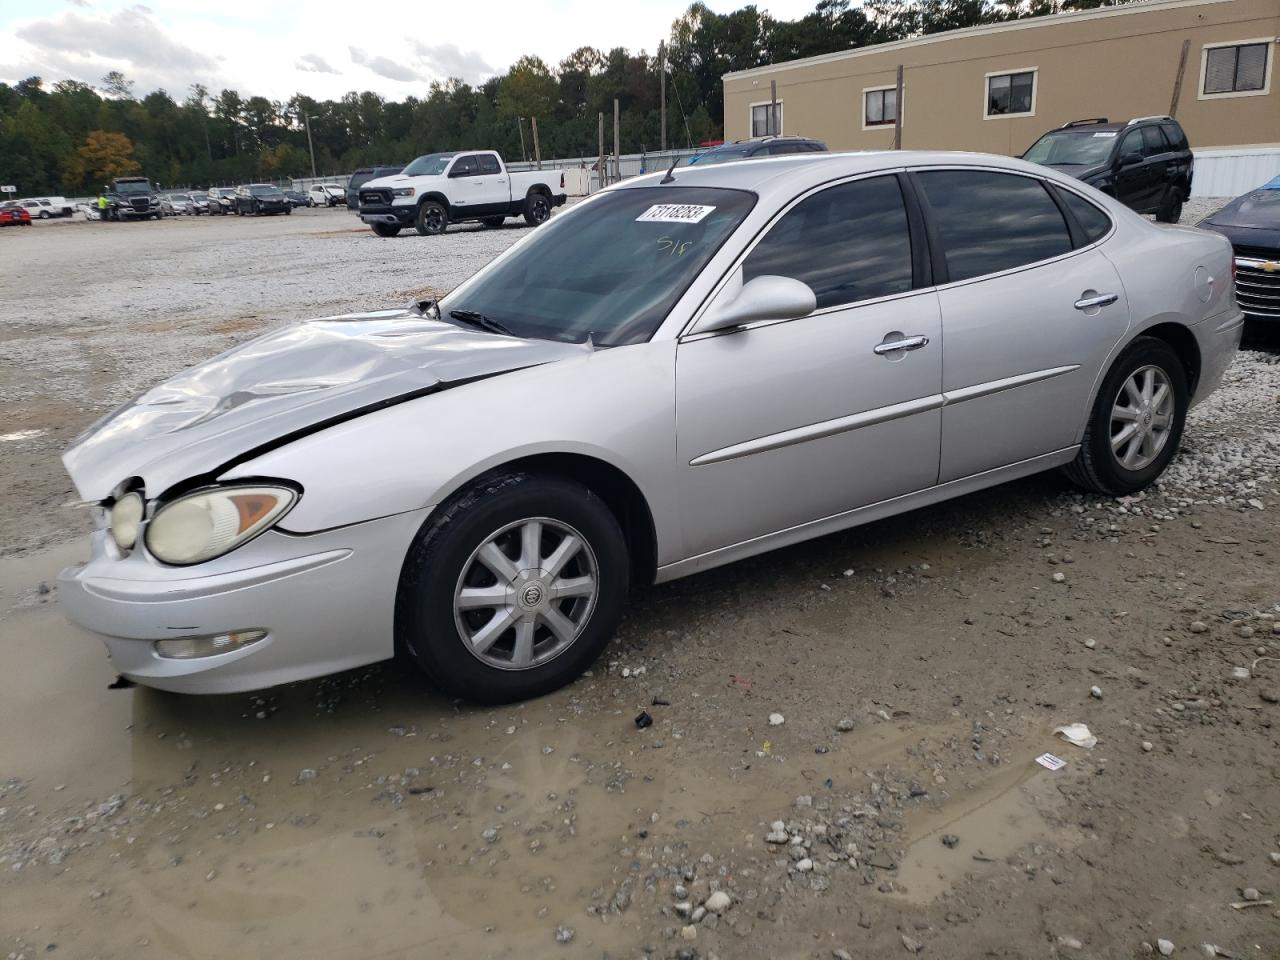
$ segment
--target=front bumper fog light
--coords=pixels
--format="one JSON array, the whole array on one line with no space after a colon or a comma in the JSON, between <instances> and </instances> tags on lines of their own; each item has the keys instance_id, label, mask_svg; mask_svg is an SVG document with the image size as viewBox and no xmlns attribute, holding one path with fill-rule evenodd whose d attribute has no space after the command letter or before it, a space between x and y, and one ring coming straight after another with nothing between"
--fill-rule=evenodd
<instances>
[{"instance_id":1,"label":"front bumper fog light","mask_svg":"<svg viewBox=\"0 0 1280 960\"><path fill-rule=\"evenodd\" d=\"M230 632L212 635L196 636L159 640L153 644L157 656L167 659L196 659L229 652L247 647L264 639L268 631L256 629Z\"/></svg>"}]
</instances>

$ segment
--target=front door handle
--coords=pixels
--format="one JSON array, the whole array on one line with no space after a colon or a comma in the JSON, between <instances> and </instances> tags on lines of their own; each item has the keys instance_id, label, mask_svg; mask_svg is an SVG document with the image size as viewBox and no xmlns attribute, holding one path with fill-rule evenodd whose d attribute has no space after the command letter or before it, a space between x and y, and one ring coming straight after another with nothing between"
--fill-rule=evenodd
<instances>
[{"instance_id":1,"label":"front door handle","mask_svg":"<svg viewBox=\"0 0 1280 960\"><path fill-rule=\"evenodd\" d=\"M899 352L919 349L929 344L929 339L924 336L911 336L893 340L887 340L876 345L872 351L877 355L882 356Z\"/></svg>"},{"instance_id":2,"label":"front door handle","mask_svg":"<svg viewBox=\"0 0 1280 960\"><path fill-rule=\"evenodd\" d=\"M1102 307L1114 303L1119 299L1118 294L1110 293L1106 294L1099 294L1092 296L1082 298L1075 301L1074 306L1076 310L1085 310Z\"/></svg>"}]
</instances>

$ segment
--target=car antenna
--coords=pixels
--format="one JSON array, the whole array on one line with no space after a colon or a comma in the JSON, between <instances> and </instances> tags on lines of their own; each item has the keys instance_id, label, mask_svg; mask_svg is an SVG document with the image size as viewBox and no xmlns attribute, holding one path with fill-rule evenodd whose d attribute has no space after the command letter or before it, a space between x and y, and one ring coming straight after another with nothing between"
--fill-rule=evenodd
<instances>
[{"instance_id":1,"label":"car antenna","mask_svg":"<svg viewBox=\"0 0 1280 960\"><path fill-rule=\"evenodd\" d=\"M678 164L680 157L677 155L664 177L660 182L660 184L665 184L676 181L673 175L674 170Z\"/></svg>"}]
</instances>

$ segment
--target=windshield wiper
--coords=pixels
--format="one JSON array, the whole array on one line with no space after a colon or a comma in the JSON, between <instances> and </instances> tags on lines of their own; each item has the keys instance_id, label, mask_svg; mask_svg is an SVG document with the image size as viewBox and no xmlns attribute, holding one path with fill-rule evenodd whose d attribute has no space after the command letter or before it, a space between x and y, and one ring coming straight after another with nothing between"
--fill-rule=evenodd
<instances>
[{"instance_id":1,"label":"windshield wiper","mask_svg":"<svg viewBox=\"0 0 1280 960\"><path fill-rule=\"evenodd\" d=\"M486 331L507 336L517 336L501 322L475 311L465 310L452 310L449 315L451 318Z\"/></svg>"}]
</instances>

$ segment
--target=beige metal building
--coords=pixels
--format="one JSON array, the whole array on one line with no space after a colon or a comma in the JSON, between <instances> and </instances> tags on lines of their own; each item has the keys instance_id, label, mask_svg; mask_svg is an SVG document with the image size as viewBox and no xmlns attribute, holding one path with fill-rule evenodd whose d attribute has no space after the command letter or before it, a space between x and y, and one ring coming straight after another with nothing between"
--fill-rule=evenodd
<instances>
[{"instance_id":1,"label":"beige metal building","mask_svg":"<svg viewBox=\"0 0 1280 960\"><path fill-rule=\"evenodd\" d=\"M1121 120L1172 111L1184 127L1197 158L1194 194L1222 196L1242 192L1280 173L1280 79L1273 76L1280 32L1280 0L1141 0L1128 4L966 29L819 56L724 75L726 140L774 132L814 136L836 150L892 148L896 117L901 116L901 147L970 150L1017 155L1047 130L1074 119L1100 117ZM904 68L901 110L896 102L897 67ZM770 130L771 83L776 83L776 110Z\"/></svg>"}]
</instances>

